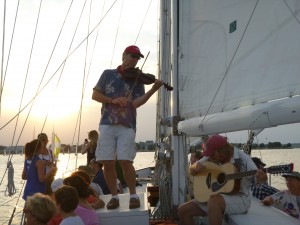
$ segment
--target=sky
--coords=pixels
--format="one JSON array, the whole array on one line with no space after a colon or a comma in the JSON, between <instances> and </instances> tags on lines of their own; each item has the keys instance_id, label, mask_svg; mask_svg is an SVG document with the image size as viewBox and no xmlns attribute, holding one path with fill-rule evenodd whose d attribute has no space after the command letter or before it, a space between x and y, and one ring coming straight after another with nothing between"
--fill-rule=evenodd
<instances>
[{"instance_id":1,"label":"sky","mask_svg":"<svg viewBox=\"0 0 300 225\"><path fill-rule=\"evenodd\" d=\"M3 3L0 7L0 14L1 44L4 36L4 48L2 47L1 81L4 85L1 99L0 130L0 145L23 145L34 138L42 131L50 135L54 129L63 144L82 144L90 130L98 130L101 104L96 102L91 99L92 90L104 69L115 68L121 64L121 56L124 49L129 45L138 45L145 56L150 53L146 61L140 60L138 65L141 69L144 62L143 71L157 76L158 40L158 15L159 0L93 0L91 6L91 0L74 1L58 41L57 38L69 7L71 0L47 0L42 2L38 25L35 31L38 9L40 5L40 0L24 0L20 1L15 30L12 29L15 19L17 0L8 0L6 4L5 30L3 26ZM147 103L138 109L136 142L151 140L155 140L156 94ZM283 143L293 143L300 142L300 124L295 124L265 129L258 137L256 141L260 143L279 141ZM245 142L247 138L247 132L238 132L230 134L226 134L232 142ZM19 109L23 109L38 92L39 92L33 103L27 107L17 116ZM93 29L94 29L87 42L80 44ZM62 64L67 55L69 55L66 64ZM152 86L146 85L146 91ZM80 15L85 2L85 6L80 17ZM81 108L83 113L79 114Z\"/></svg>"}]
</instances>

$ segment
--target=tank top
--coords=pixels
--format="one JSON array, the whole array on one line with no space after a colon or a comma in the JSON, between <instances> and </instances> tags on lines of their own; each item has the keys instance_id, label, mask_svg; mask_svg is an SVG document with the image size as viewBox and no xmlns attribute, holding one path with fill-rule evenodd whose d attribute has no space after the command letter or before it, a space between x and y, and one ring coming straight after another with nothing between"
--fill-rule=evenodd
<instances>
[{"instance_id":1,"label":"tank top","mask_svg":"<svg viewBox=\"0 0 300 225\"><path fill-rule=\"evenodd\" d=\"M46 183L44 182L40 182L38 176L38 171L36 165L37 161L40 160L39 156L35 155L32 159L31 164L29 167L28 171L26 171L27 176L27 180L26 185L24 190L23 199L26 200L27 198L27 197L39 192L41 193L45 193L46 189ZM26 167L26 159L24 163Z\"/></svg>"}]
</instances>

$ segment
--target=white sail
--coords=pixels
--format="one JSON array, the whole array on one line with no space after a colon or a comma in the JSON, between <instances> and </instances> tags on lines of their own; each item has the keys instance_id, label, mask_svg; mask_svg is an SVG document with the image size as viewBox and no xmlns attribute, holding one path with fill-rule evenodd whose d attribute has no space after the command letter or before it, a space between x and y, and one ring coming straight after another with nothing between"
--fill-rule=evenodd
<instances>
[{"instance_id":1,"label":"white sail","mask_svg":"<svg viewBox=\"0 0 300 225\"><path fill-rule=\"evenodd\" d=\"M265 0L261 1L251 0L201 0L193 1L180 1L179 32L178 74L179 114L184 120L179 123L178 130L192 136L251 129L259 129L284 124L300 122L300 62L300 2L293 0L284 1L278 0Z\"/></svg>"}]
</instances>

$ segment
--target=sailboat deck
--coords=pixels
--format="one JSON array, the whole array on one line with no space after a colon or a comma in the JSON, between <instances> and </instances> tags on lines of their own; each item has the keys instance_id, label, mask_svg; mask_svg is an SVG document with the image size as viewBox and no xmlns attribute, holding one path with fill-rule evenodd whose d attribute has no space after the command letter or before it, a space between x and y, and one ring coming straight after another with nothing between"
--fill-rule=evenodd
<instances>
[{"instance_id":1,"label":"sailboat deck","mask_svg":"<svg viewBox=\"0 0 300 225\"><path fill-rule=\"evenodd\" d=\"M121 206L116 209L112 210L107 210L106 206L102 209L98 209L96 212L98 216L100 225L105 225L118 224L127 225L131 225L135 224L142 225L149 225L149 211L146 193L140 193L136 194L138 195L140 199L141 207L136 209L129 209L129 193L124 193L126 194L119 194L119 200L120 205ZM100 197L104 200L104 201L106 205L111 198L111 195L104 195Z\"/></svg>"},{"instance_id":2,"label":"sailboat deck","mask_svg":"<svg viewBox=\"0 0 300 225\"><path fill-rule=\"evenodd\" d=\"M275 225L283 225L281 224L290 225L299 225L299 220L298 220L279 210L273 207L266 206L262 205L259 200L253 197L252 199L251 206L247 214L233 215L228 216L228 224L233 225L266 225L270 224Z\"/></svg>"}]
</instances>

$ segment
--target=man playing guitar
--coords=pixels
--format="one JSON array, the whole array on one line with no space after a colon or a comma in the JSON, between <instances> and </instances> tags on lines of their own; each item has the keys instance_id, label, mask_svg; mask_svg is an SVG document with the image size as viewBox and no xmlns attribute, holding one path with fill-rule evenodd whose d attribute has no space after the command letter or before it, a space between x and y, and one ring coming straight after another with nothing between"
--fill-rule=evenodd
<instances>
[{"instance_id":1,"label":"man playing guitar","mask_svg":"<svg viewBox=\"0 0 300 225\"><path fill-rule=\"evenodd\" d=\"M179 206L178 212L180 219L182 225L189 225L194 224L193 216L208 216L208 221L210 225L221 225L224 214L239 214L246 213L250 206L251 200L251 192L250 188L252 179L252 176L245 176L236 182L233 189L234 191L230 193L218 193L208 196L207 202L200 202L195 199L189 201ZM241 172L257 170L255 176L257 182L261 182L266 181L267 177L265 172L258 169L249 155L235 148L227 142L227 138L219 135L213 135L208 140L206 144L206 148L203 153L204 157L190 166L190 172L192 176L203 171L207 170L206 166L206 162L211 162L217 166L231 163ZM220 190L223 186L218 183L220 182L209 180L210 176L208 176L205 182L206 188ZM213 175L215 168L212 168L211 175Z\"/></svg>"}]
</instances>

